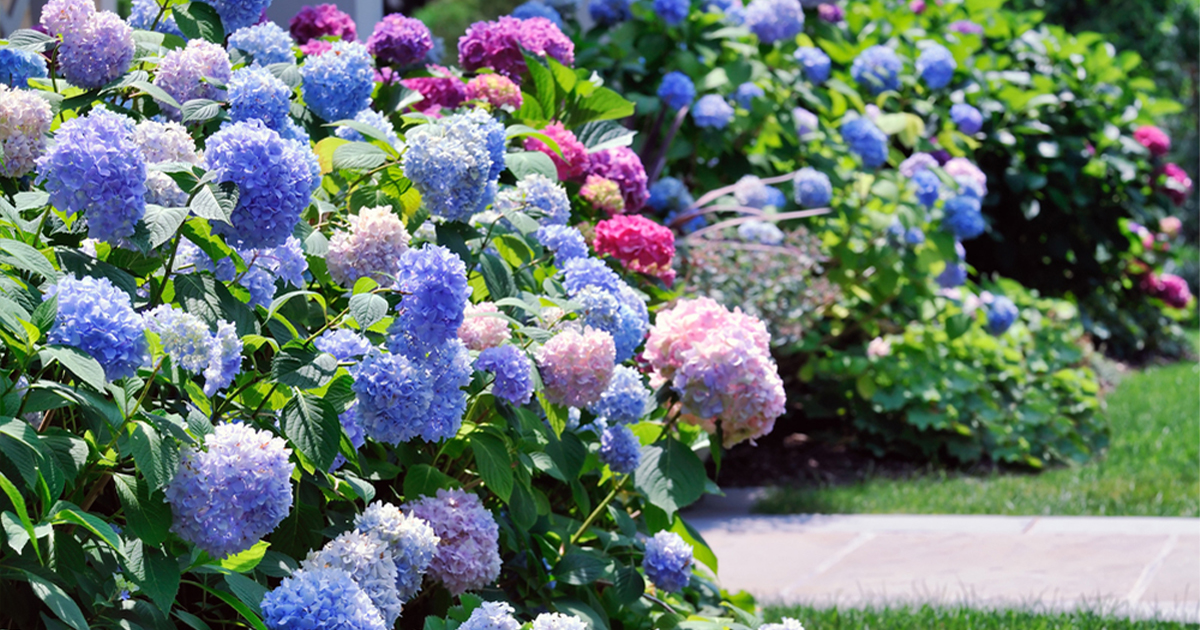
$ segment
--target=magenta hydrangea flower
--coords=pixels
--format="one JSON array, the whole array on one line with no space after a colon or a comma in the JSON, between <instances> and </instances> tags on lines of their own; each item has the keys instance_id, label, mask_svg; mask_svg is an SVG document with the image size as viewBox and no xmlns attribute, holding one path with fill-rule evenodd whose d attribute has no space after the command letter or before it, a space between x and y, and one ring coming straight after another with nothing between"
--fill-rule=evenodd
<instances>
[{"instance_id":1,"label":"magenta hydrangea flower","mask_svg":"<svg viewBox=\"0 0 1200 630\"><path fill-rule=\"evenodd\" d=\"M424 97L422 101L418 103L418 109L424 112L437 112L442 108L453 109L459 107L468 97L466 84L449 69L442 66L433 65L429 67L430 77L420 77L405 79L400 82L404 87L417 91Z\"/></svg>"},{"instance_id":2,"label":"magenta hydrangea flower","mask_svg":"<svg viewBox=\"0 0 1200 630\"><path fill-rule=\"evenodd\" d=\"M551 57L568 66L574 63L574 44L552 21L543 17L535 17L522 20L511 16L503 16L492 22L478 22L472 25L460 39L458 45L460 67L469 71L488 68L519 82L527 70L522 49L540 57Z\"/></svg>"},{"instance_id":3,"label":"magenta hydrangea flower","mask_svg":"<svg viewBox=\"0 0 1200 630\"><path fill-rule=\"evenodd\" d=\"M585 408L597 402L608 386L615 367L616 347L611 333L586 327L582 332L571 329L564 330L550 339L537 351L536 355L547 398L552 402L570 407Z\"/></svg>"},{"instance_id":4,"label":"magenta hydrangea flower","mask_svg":"<svg viewBox=\"0 0 1200 630\"><path fill-rule=\"evenodd\" d=\"M1160 157L1166 154L1170 151L1171 145L1170 139L1164 131L1157 127L1152 125L1143 125L1134 132L1134 137L1137 142L1148 149L1153 156Z\"/></svg>"},{"instance_id":5,"label":"magenta hydrangea flower","mask_svg":"<svg viewBox=\"0 0 1200 630\"><path fill-rule=\"evenodd\" d=\"M429 574L442 582L453 595L459 595L467 591L480 589L495 581L499 575L501 566L498 542L499 529L491 513L484 506L476 494L460 490L439 489L435 497L422 497L408 505L412 515L428 522L440 540L437 552L429 567Z\"/></svg>"},{"instance_id":6,"label":"magenta hydrangea flower","mask_svg":"<svg viewBox=\"0 0 1200 630\"><path fill-rule=\"evenodd\" d=\"M388 64L400 67L409 66L422 61L433 46L432 34L427 26L419 20L398 14L389 14L377 24L367 42L368 51L382 64Z\"/></svg>"},{"instance_id":7,"label":"magenta hydrangea flower","mask_svg":"<svg viewBox=\"0 0 1200 630\"><path fill-rule=\"evenodd\" d=\"M597 175L616 182L620 188L625 202L625 212L629 213L636 212L642 208L649 196L646 173L640 158L630 147L618 147L603 150L589 155L588 175Z\"/></svg>"},{"instance_id":8,"label":"magenta hydrangea flower","mask_svg":"<svg viewBox=\"0 0 1200 630\"><path fill-rule=\"evenodd\" d=\"M675 251L675 235L670 229L640 215L619 215L596 224L593 247L597 254L609 254L618 260L629 270L658 277L668 284L673 282L675 273L671 266Z\"/></svg>"},{"instance_id":9,"label":"magenta hydrangea flower","mask_svg":"<svg viewBox=\"0 0 1200 630\"><path fill-rule=\"evenodd\" d=\"M501 314L498 308L493 302L482 302L478 304L468 304L464 311L464 319L458 330L458 338L471 350L480 351L503 344L510 337L509 322L502 317L495 316L489 314Z\"/></svg>"},{"instance_id":10,"label":"magenta hydrangea flower","mask_svg":"<svg viewBox=\"0 0 1200 630\"><path fill-rule=\"evenodd\" d=\"M323 4L315 6L305 6L289 21L289 30L292 36L298 44L303 45L320 38L331 36L347 41L354 41L357 36L356 26L350 15L338 9L335 4Z\"/></svg>"},{"instance_id":11,"label":"magenta hydrangea flower","mask_svg":"<svg viewBox=\"0 0 1200 630\"><path fill-rule=\"evenodd\" d=\"M213 84L227 85L231 78L231 64L227 51L217 44L197 39L189 42L186 48L173 50L167 53L160 62L153 83L169 94L181 105L190 100L199 99L224 100L225 91ZM164 111L173 118L178 119L182 112L177 108L163 104Z\"/></svg>"},{"instance_id":12,"label":"magenta hydrangea flower","mask_svg":"<svg viewBox=\"0 0 1200 630\"><path fill-rule=\"evenodd\" d=\"M540 151L548 155L555 164L560 181L564 181L582 177L589 166L589 156L586 148L571 131L566 129L561 122L554 121L540 131L556 142L562 156L547 144L535 137L526 137L524 141L524 148L528 151Z\"/></svg>"},{"instance_id":13,"label":"magenta hydrangea flower","mask_svg":"<svg viewBox=\"0 0 1200 630\"><path fill-rule=\"evenodd\" d=\"M399 270L400 256L407 250L410 237L401 219L388 207L362 208L358 214L348 216L349 229L336 231L331 239L326 259L329 272L335 281L344 286L352 286L359 278L370 277L381 283L396 276Z\"/></svg>"}]
</instances>

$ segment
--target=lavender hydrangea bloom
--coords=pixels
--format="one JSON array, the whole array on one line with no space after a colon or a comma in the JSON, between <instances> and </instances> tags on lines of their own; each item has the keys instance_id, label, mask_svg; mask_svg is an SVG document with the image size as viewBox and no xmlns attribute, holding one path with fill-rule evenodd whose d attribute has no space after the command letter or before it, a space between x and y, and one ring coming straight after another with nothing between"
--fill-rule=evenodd
<instances>
[{"instance_id":1,"label":"lavender hydrangea bloom","mask_svg":"<svg viewBox=\"0 0 1200 630\"><path fill-rule=\"evenodd\" d=\"M455 338L443 342L431 349L423 357L417 356L413 359L425 373L425 378L431 385L433 392L430 408L420 435L425 441L436 442L454 437L460 428L467 404L467 394L461 389L470 383L472 374L471 357L465 345L461 340ZM392 336L392 351L399 350L396 342L399 337ZM413 358L411 345L407 350Z\"/></svg>"},{"instance_id":2,"label":"lavender hydrangea bloom","mask_svg":"<svg viewBox=\"0 0 1200 630\"><path fill-rule=\"evenodd\" d=\"M981 212L981 202L973 196L964 194L956 196L946 201L944 208L945 214L942 225L959 239L966 240L977 237L985 231L986 223Z\"/></svg>"},{"instance_id":3,"label":"lavender hydrangea bloom","mask_svg":"<svg viewBox=\"0 0 1200 630\"><path fill-rule=\"evenodd\" d=\"M429 570L431 576L441 581L453 595L485 587L499 576L501 564L498 543L499 529L491 513L485 508L477 495L461 490L438 489L436 497L423 497L409 504L411 513L429 523L441 540Z\"/></svg>"},{"instance_id":4,"label":"lavender hydrangea bloom","mask_svg":"<svg viewBox=\"0 0 1200 630\"><path fill-rule=\"evenodd\" d=\"M340 361L349 361L368 354L374 346L362 335L348 328L330 329L318 337L314 341L315 346L321 351L332 355Z\"/></svg>"},{"instance_id":5,"label":"lavender hydrangea bloom","mask_svg":"<svg viewBox=\"0 0 1200 630\"><path fill-rule=\"evenodd\" d=\"M691 111L691 115L696 125L701 128L724 129L734 117L735 110L720 95L710 94L702 97L697 101Z\"/></svg>"},{"instance_id":6,"label":"lavender hydrangea bloom","mask_svg":"<svg viewBox=\"0 0 1200 630\"><path fill-rule=\"evenodd\" d=\"M394 445L411 440L421 434L425 418L433 398L432 385L423 373L406 357L396 354L370 354L362 361L352 388L356 395L359 420L367 436L377 441Z\"/></svg>"},{"instance_id":7,"label":"lavender hydrangea bloom","mask_svg":"<svg viewBox=\"0 0 1200 630\"><path fill-rule=\"evenodd\" d=\"M1018 309L1010 299L1004 296L996 296L987 309L987 329L994 335L1000 335L1007 331L1014 323L1019 313Z\"/></svg>"},{"instance_id":8,"label":"lavender hydrangea bloom","mask_svg":"<svg viewBox=\"0 0 1200 630\"><path fill-rule=\"evenodd\" d=\"M828 79L831 73L831 60L824 51L815 47L807 46L798 48L794 54L794 58L803 70L807 79L815 84L823 83Z\"/></svg>"},{"instance_id":9,"label":"lavender hydrangea bloom","mask_svg":"<svg viewBox=\"0 0 1200 630\"><path fill-rule=\"evenodd\" d=\"M974 135L982 129L983 123L982 113L972 105L964 103L959 103L952 106L950 110L951 119L962 133L970 135Z\"/></svg>"},{"instance_id":10,"label":"lavender hydrangea bloom","mask_svg":"<svg viewBox=\"0 0 1200 630\"><path fill-rule=\"evenodd\" d=\"M308 268L306 255L299 239L294 236L288 236L282 244L271 247L248 250L239 252L244 261L255 266L260 267L275 277L296 288L302 287L307 283L304 275Z\"/></svg>"},{"instance_id":11,"label":"lavender hydrangea bloom","mask_svg":"<svg viewBox=\"0 0 1200 630\"><path fill-rule=\"evenodd\" d=\"M664 177L653 184L649 189L649 197L646 204L658 212L667 212L685 209L691 206L694 201L685 184L679 179L672 177Z\"/></svg>"},{"instance_id":12,"label":"lavender hydrangea bloom","mask_svg":"<svg viewBox=\"0 0 1200 630\"><path fill-rule=\"evenodd\" d=\"M696 96L696 90L693 82L688 76L678 71L671 71L664 76L656 93L667 107L673 110L678 110L690 105Z\"/></svg>"},{"instance_id":13,"label":"lavender hydrangea bloom","mask_svg":"<svg viewBox=\"0 0 1200 630\"><path fill-rule=\"evenodd\" d=\"M0 83L17 88L28 88L28 79L37 78L44 78L48 76L45 60L41 55L33 52L12 48L0 48Z\"/></svg>"},{"instance_id":14,"label":"lavender hydrangea bloom","mask_svg":"<svg viewBox=\"0 0 1200 630\"><path fill-rule=\"evenodd\" d=\"M942 288L949 289L961 286L966 282L968 273L965 265L960 263L952 263L948 262L943 272L937 276L936 281Z\"/></svg>"},{"instance_id":15,"label":"lavender hydrangea bloom","mask_svg":"<svg viewBox=\"0 0 1200 630\"><path fill-rule=\"evenodd\" d=\"M522 624L513 617L514 610L511 605L504 602L483 602L480 606L473 610L471 616L459 626L459 630L519 630Z\"/></svg>"},{"instance_id":16,"label":"lavender hydrangea bloom","mask_svg":"<svg viewBox=\"0 0 1200 630\"><path fill-rule=\"evenodd\" d=\"M843 138L851 150L861 158L864 165L868 168L878 168L886 162L888 155L888 138L869 118L861 117L844 122L840 128Z\"/></svg>"},{"instance_id":17,"label":"lavender hydrangea bloom","mask_svg":"<svg viewBox=\"0 0 1200 630\"><path fill-rule=\"evenodd\" d=\"M136 49L130 26L114 13L106 11L94 13L79 30L66 32L59 50L58 61L63 77L73 85L86 89L99 88L118 78L130 68Z\"/></svg>"},{"instance_id":18,"label":"lavender hydrangea bloom","mask_svg":"<svg viewBox=\"0 0 1200 630\"><path fill-rule=\"evenodd\" d=\"M560 29L564 28L564 23L560 13L554 7L544 3L539 0L530 0L518 6L512 11L511 16L522 20L537 17L545 18L551 21Z\"/></svg>"},{"instance_id":19,"label":"lavender hydrangea bloom","mask_svg":"<svg viewBox=\"0 0 1200 630\"><path fill-rule=\"evenodd\" d=\"M746 82L739 85L735 91L733 97L736 103L744 109L750 109L755 99L763 97L765 93L761 87L751 82Z\"/></svg>"},{"instance_id":20,"label":"lavender hydrangea bloom","mask_svg":"<svg viewBox=\"0 0 1200 630\"><path fill-rule=\"evenodd\" d=\"M753 175L745 175L735 184L734 196L738 203L743 206L760 209L770 206L779 207L786 203L786 197L777 189L762 182L761 178Z\"/></svg>"},{"instance_id":21,"label":"lavender hydrangea bloom","mask_svg":"<svg viewBox=\"0 0 1200 630\"><path fill-rule=\"evenodd\" d=\"M421 194L423 203L433 214L454 221L464 221L490 203L489 188L493 189L499 174L504 168L505 128L482 109L474 109L465 113L452 115L414 128L407 135L408 147L402 162L405 174Z\"/></svg>"},{"instance_id":22,"label":"lavender hydrangea bloom","mask_svg":"<svg viewBox=\"0 0 1200 630\"><path fill-rule=\"evenodd\" d=\"M412 65L422 61L433 47L432 35L428 27L420 20L395 13L385 16L375 27L367 42L367 49L380 63L403 67Z\"/></svg>"},{"instance_id":23,"label":"lavender hydrangea bloom","mask_svg":"<svg viewBox=\"0 0 1200 630\"><path fill-rule=\"evenodd\" d=\"M134 235L135 225L144 216L146 187L146 166L141 152L132 140L134 125L132 120L123 115L97 108L86 116L69 120L59 128L54 147L38 161L38 183L43 183L53 206L69 214L83 212L88 221L89 237L105 241L119 241Z\"/></svg>"},{"instance_id":24,"label":"lavender hydrangea bloom","mask_svg":"<svg viewBox=\"0 0 1200 630\"><path fill-rule=\"evenodd\" d=\"M0 84L0 149L5 157L0 166L0 177L21 177L34 170L45 148L47 135L51 128L52 114L48 103L31 90L16 89Z\"/></svg>"},{"instance_id":25,"label":"lavender hydrangea bloom","mask_svg":"<svg viewBox=\"0 0 1200 630\"><path fill-rule=\"evenodd\" d=\"M631 0L589 0L588 11L591 18L600 26L611 26L632 18Z\"/></svg>"},{"instance_id":26,"label":"lavender hydrangea bloom","mask_svg":"<svg viewBox=\"0 0 1200 630\"><path fill-rule=\"evenodd\" d=\"M241 367L243 344L237 334L233 323L222 321L217 324L217 331L213 338L210 348L209 365L204 371L205 383L203 390L206 396L212 396L229 385L240 371Z\"/></svg>"},{"instance_id":27,"label":"lavender hydrangea bloom","mask_svg":"<svg viewBox=\"0 0 1200 630\"><path fill-rule=\"evenodd\" d=\"M144 315L147 329L159 335L164 351L178 367L194 373L200 372L208 366L212 349L213 339L206 323L196 316L165 304L159 306Z\"/></svg>"},{"instance_id":28,"label":"lavender hydrangea bloom","mask_svg":"<svg viewBox=\"0 0 1200 630\"><path fill-rule=\"evenodd\" d=\"M530 174L518 181L514 194L509 195L507 200L510 207L523 210L539 220L542 225L565 225L570 219L570 200L564 187L543 174Z\"/></svg>"},{"instance_id":29,"label":"lavender hydrangea bloom","mask_svg":"<svg viewBox=\"0 0 1200 630\"><path fill-rule=\"evenodd\" d=\"M141 152L148 166L157 163L180 163L196 165L200 164L200 158L196 151L195 144L185 127L175 122L160 122L152 120L143 120L137 124L131 139ZM186 207L189 196L173 179L164 172L155 170L148 170L145 184L147 189L146 202L168 207Z\"/></svg>"},{"instance_id":30,"label":"lavender hydrangea bloom","mask_svg":"<svg viewBox=\"0 0 1200 630\"><path fill-rule=\"evenodd\" d=\"M231 117L234 122L258 120L268 127L280 132L288 118L292 91L284 82L263 66L256 65L239 69L232 74L228 90Z\"/></svg>"},{"instance_id":31,"label":"lavender hydrangea bloom","mask_svg":"<svg viewBox=\"0 0 1200 630\"><path fill-rule=\"evenodd\" d=\"M619 364L615 369L606 389L595 403L588 409L599 418L603 418L611 425L618 424L622 425L637 422L652 408L653 402L652 395L636 369Z\"/></svg>"},{"instance_id":32,"label":"lavender hydrangea bloom","mask_svg":"<svg viewBox=\"0 0 1200 630\"><path fill-rule=\"evenodd\" d=\"M98 361L109 381L133 375L146 360L147 350L143 319L133 310L129 296L105 278L84 277L78 280L73 274L62 277L52 291L57 299L58 312L54 325L49 334L49 342L78 348Z\"/></svg>"},{"instance_id":33,"label":"lavender hydrangea bloom","mask_svg":"<svg viewBox=\"0 0 1200 630\"><path fill-rule=\"evenodd\" d=\"M383 618L385 627L392 627L401 613L402 605L397 589L397 568L387 544L373 535L356 531L344 532L319 551L311 553L301 565L301 570L310 571L316 569L329 568L340 569L348 573L370 599Z\"/></svg>"},{"instance_id":34,"label":"lavender hydrangea bloom","mask_svg":"<svg viewBox=\"0 0 1200 630\"><path fill-rule=\"evenodd\" d=\"M624 201L626 214L636 212L642 208L648 198L647 177L644 166L639 156L630 147L618 147L595 152L588 156L588 174L606 178L617 183ZM732 108L727 105L724 106L732 113Z\"/></svg>"},{"instance_id":35,"label":"lavender hydrangea bloom","mask_svg":"<svg viewBox=\"0 0 1200 630\"><path fill-rule=\"evenodd\" d=\"M169 51L160 61L153 84L165 91L181 105L192 99L225 100L225 91L214 84L228 85L231 77L231 64L227 51L215 44L202 40L191 40L186 48ZM181 110L172 106L163 104L163 109L172 118L178 120L181 116Z\"/></svg>"},{"instance_id":36,"label":"lavender hydrangea bloom","mask_svg":"<svg viewBox=\"0 0 1200 630\"><path fill-rule=\"evenodd\" d=\"M308 148L295 141L287 140L257 120L228 124L208 139L205 155L205 163L209 171L216 175L216 182L234 182L240 193L232 217L232 225L214 221L213 231L224 236L237 247L269 247L286 243L318 182L311 167L315 158Z\"/></svg>"},{"instance_id":37,"label":"lavender hydrangea bloom","mask_svg":"<svg viewBox=\"0 0 1200 630\"><path fill-rule=\"evenodd\" d=\"M289 461L290 451L282 439L240 423L225 423L217 426L205 440L205 450L184 449L177 472L165 491L166 500L171 506L174 519L171 530L217 559L247 550L277 526L288 514L292 505L291 475L294 467Z\"/></svg>"},{"instance_id":38,"label":"lavender hydrangea bloom","mask_svg":"<svg viewBox=\"0 0 1200 630\"><path fill-rule=\"evenodd\" d=\"M269 308L277 290L274 276L261 267L252 266L239 279L239 284L245 288L250 294L250 300L248 304L252 310L259 307Z\"/></svg>"},{"instance_id":39,"label":"lavender hydrangea bloom","mask_svg":"<svg viewBox=\"0 0 1200 630\"><path fill-rule=\"evenodd\" d=\"M937 160L932 154L920 152L913 154L904 160L900 165L898 169L901 174L909 178L913 178L917 173L940 165Z\"/></svg>"},{"instance_id":40,"label":"lavender hydrangea bloom","mask_svg":"<svg viewBox=\"0 0 1200 630\"><path fill-rule=\"evenodd\" d=\"M816 170L811 167L805 167L796 172L794 179L794 199L797 205L803 208L814 208L828 206L832 199L832 185L828 176L824 173Z\"/></svg>"},{"instance_id":41,"label":"lavender hydrangea bloom","mask_svg":"<svg viewBox=\"0 0 1200 630\"><path fill-rule=\"evenodd\" d=\"M560 225L541 226L536 233L536 238L544 247L554 253L556 262L561 266L568 261L577 258L586 258L588 254L587 244L579 230L571 226Z\"/></svg>"},{"instance_id":42,"label":"lavender hydrangea bloom","mask_svg":"<svg viewBox=\"0 0 1200 630\"><path fill-rule=\"evenodd\" d=\"M526 404L531 399L534 388L532 378L532 362L518 347L510 345L501 345L483 350L475 361L475 369L494 373L493 395L514 405Z\"/></svg>"},{"instance_id":43,"label":"lavender hydrangea bloom","mask_svg":"<svg viewBox=\"0 0 1200 630\"><path fill-rule=\"evenodd\" d=\"M410 601L420 591L422 580L436 553L440 540L429 523L415 516L405 514L396 506L377 501L368 506L355 520L356 529L371 535L386 543L396 567L396 587L401 602Z\"/></svg>"},{"instance_id":44,"label":"lavender hydrangea bloom","mask_svg":"<svg viewBox=\"0 0 1200 630\"><path fill-rule=\"evenodd\" d=\"M392 333L403 332L412 337L419 352L426 352L443 341L457 338L457 332L464 319L464 310L471 292L468 282L465 264L458 256L446 248L438 245L428 245L419 249L408 249L402 253L395 287L405 295L397 307L398 313Z\"/></svg>"},{"instance_id":45,"label":"lavender hydrangea bloom","mask_svg":"<svg viewBox=\"0 0 1200 630\"><path fill-rule=\"evenodd\" d=\"M797 137L803 140L805 136L819 129L819 120L815 113L800 107L792 109L792 114L795 126Z\"/></svg>"},{"instance_id":46,"label":"lavender hydrangea bloom","mask_svg":"<svg viewBox=\"0 0 1200 630\"><path fill-rule=\"evenodd\" d=\"M168 12L159 17L160 8L156 0L133 0L127 21L133 29L152 30L162 33L184 37L177 24L173 15ZM153 24L157 18L157 25Z\"/></svg>"},{"instance_id":47,"label":"lavender hydrangea bloom","mask_svg":"<svg viewBox=\"0 0 1200 630\"><path fill-rule=\"evenodd\" d=\"M950 51L940 44L935 44L925 48L917 58L915 65L917 73L925 83L927 87L934 90L943 88L950 83L957 67L957 63Z\"/></svg>"},{"instance_id":48,"label":"lavender hydrangea bloom","mask_svg":"<svg viewBox=\"0 0 1200 630\"><path fill-rule=\"evenodd\" d=\"M977 35L983 34L984 30L982 26L969 20L959 20L948 25L947 29L953 32L957 32L962 34Z\"/></svg>"},{"instance_id":49,"label":"lavender hydrangea bloom","mask_svg":"<svg viewBox=\"0 0 1200 630\"><path fill-rule=\"evenodd\" d=\"M40 22L47 30L50 35L65 35L83 28L86 23L96 12L94 3L90 0L50 0L43 7L40 18Z\"/></svg>"},{"instance_id":50,"label":"lavender hydrangea bloom","mask_svg":"<svg viewBox=\"0 0 1200 630\"><path fill-rule=\"evenodd\" d=\"M871 93L876 95L888 90L897 90L900 85L899 73L903 68L903 64L894 51L885 46L875 45L864 50L854 61L851 68L851 74L854 80L868 89Z\"/></svg>"},{"instance_id":51,"label":"lavender hydrangea bloom","mask_svg":"<svg viewBox=\"0 0 1200 630\"><path fill-rule=\"evenodd\" d=\"M331 49L317 56L308 58L300 70L303 81L302 90L305 102L316 115L328 122L351 118L370 105L370 99L374 86L374 65L366 46L357 42L338 41L333 43Z\"/></svg>"},{"instance_id":52,"label":"lavender hydrangea bloom","mask_svg":"<svg viewBox=\"0 0 1200 630\"><path fill-rule=\"evenodd\" d=\"M261 604L265 624L272 630L293 630L297 628L316 630L386 630L382 616L369 597L346 571L334 568L320 568L309 570L299 570L283 580L279 586L265 595Z\"/></svg>"},{"instance_id":53,"label":"lavender hydrangea bloom","mask_svg":"<svg viewBox=\"0 0 1200 630\"><path fill-rule=\"evenodd\" d=\"M672 592L680 591L689 584L693 562L693 549L679 535L673 532L660 531L646 543L646 551L643 561L643 569L647 577L660 589Z\"/></svg>"},{"instance_id":54,"label":"lavender hydrangea bloom","mask_svg":"<svg viewBox=\"0 0 1200 630\"><path fill-rule=\"evenodd\" d=\"M606 427L601 436L601 443L599 453L600 459L615 473L629 474L636 470L640 461L640 442L628 426L620 425Z\"/></svg>"},{"instance_id":55,"label":"lavender hydrangea bloom","mask_svg":"<svg viewBox=\"0 0 1200 630\"><path fill-rule=\"evenodd\" d=\"M677 25L687 18L690 8L690 0L654 0L653 5L654 12L668 25Z\"/></svg>"},{"instance_id":56,"label":"lavender hydrangea bloom","mask_svg":"<svg viewBox=\"0 0 1200 630\"><path fill-rule=\"evenodd\" d=\"M267 66L278 63L295 63L295 53L292 48L294 42L288 32L274 22L268 21L263 23L245 27L235 31L229 36L228 43L229 47L243 52L252 58L252 64L256 66Z\"/></svg>"},{"instance_id":57,"label":"lavender hydrangea bloom","mask_svg":"<svg viewBox=\"0 0 1200 630\"><path fill-rule=\"evenodd\" d=\"M926 207L931 208L936 202L940 195L941 184L940 179L932 172L924 169L915 173L912 177L912 181L917 189L917 200Z\"/></svg>"},{"instance_id":58,"label":"lavender hydrangea bloom","mask_svg":"<svg viewBox=\"0 0 1200 630\"><path fill-rule=\"evenodd\" d=\"M805 17L799 0L752 0L745 10L745 23L761 42L768 44L791 39L803 31Z\"/></svg>"},{"instance_id":59,"label":"lavender hydrangea bloom","mask_svg":"<svg viewBox=\"0 0 1200 630\"><path fill-rule=\"evenodd\" d=\"M264 12L270 4L271 0L210 0L209 4L215 9L219 16L226 33L231 33L243 28L257 23Z\"/></svg>"},{"instance_id":60,"label":"lavender hydrangea bloom","mask_svg":"<svg viewBox=\"0 0 1200 630\"><path fill-rule=\"evenodd\" d=\"M532 621L532 630L588 630L589 624L579 617L574 615L568 615L560 613L541 613Z\"/></svg>"}]
</instances>

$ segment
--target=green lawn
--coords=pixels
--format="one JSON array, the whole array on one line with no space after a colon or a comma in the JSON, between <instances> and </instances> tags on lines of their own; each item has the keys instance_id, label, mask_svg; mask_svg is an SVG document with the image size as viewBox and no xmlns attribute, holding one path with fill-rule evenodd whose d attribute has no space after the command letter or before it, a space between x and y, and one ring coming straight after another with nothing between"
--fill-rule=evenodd
<instances>
[{"instance_id":1,"label":"green lawn","mask_svg":"<svg viewBox=\"0 0 1200 630\"><path fill-rule=\"evenodd\" d=\"M1133 621L1108 617L1087 612L1063 613L1049 613L975 610L964 608L905 607L881 609L814 608L802 607L770 607L764 611L768 622L778 622L781 617L791 617L800 621L806 630L996 630L1005 629L1034 630L1147 630L1197 628L1195 624L1155 621Z\"/></svg>"},{"instance_id":2,"label":"green lawn","mask_svg":"<svg viewBox=\"0 0 1200 630\"><path fill-rule=\"evenodd\" d=\"M975 476L943 471L933 471L903 479L877 477L855 485L774 489L756 508L764 513L880 513L1050 515L1101 515L1200 516L1200 368L1194 360L1151 368L1126 376L1106 399L1111 427L1111 444L1106 454L1084 465L1057 468L1038 474L1002 474Z\"/></svg>"}]
</instances>

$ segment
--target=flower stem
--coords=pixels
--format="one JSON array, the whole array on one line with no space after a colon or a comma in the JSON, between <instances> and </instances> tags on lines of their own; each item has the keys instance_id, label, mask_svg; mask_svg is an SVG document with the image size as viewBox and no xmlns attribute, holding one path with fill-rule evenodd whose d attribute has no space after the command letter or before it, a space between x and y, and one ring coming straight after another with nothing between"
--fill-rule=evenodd
<instances>
[{"instance_id":1,"label":"flower stem","mask_svg":"<svg viewBox=\"0 0 1200 630\"><path fill-rule=\"evenodd\" d=\"M630 476L626 475L618 482L614 486L611 492L605 498L589 515L580 527L570 539L569 543L574 546L577 542L600 514L613 500Z\"/></svg>"}]
</instances>

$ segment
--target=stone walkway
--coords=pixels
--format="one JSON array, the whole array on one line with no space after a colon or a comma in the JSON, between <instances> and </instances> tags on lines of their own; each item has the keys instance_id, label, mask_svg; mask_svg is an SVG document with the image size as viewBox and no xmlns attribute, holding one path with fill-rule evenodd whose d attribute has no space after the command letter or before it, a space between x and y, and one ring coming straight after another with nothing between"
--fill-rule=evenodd
<instances>
[{"instance_id":1,"label":"stone walkway","mask_svg":"<svg viewBox=\"0 0 1200 630\"><path fill-rule=\"evenodd\" d=\"M754 499L753 493L733 491L728 497L712 499L685 514L718 556L720 584L726 589L751 591L763 604L784 603L851 606L901 602L1058 610L1084 608L1124 616L1200 622L1200 518L839 515L750 516L747 511Z\"/></svg>"}]
</instances>

